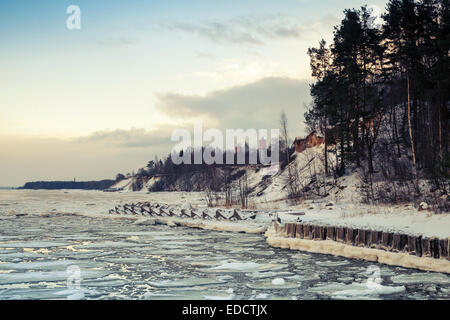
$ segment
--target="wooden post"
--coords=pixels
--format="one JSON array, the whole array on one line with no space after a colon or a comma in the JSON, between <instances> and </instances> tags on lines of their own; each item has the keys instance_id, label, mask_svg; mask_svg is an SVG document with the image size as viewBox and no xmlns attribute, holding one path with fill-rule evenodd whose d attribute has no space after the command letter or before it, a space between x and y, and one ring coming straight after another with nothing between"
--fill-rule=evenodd
<instances>
[{"instance_id":1,"label":"wooden post","mask_svg":"<svg viewBox=\"0 0 450 320\"><path fill-rule=\"evenodd\" d=\"M326 230L326 240L331 240L336 241L336 228L332 226L328 226Z\"/></svg>"},{"instance_id":2,"label":"wooden post","mask_svg":"<svg viewBox=\"0 0 450 320\"><path fill-rule=\"evenodd\" d=\"M352 228L347 228L346 231L346 243L350 245L352 245L355 243L356 233L357 235L357 230L353 230Z\"/></svg>"},{"instance_id":3,"label":"wooden post","mask_svg":"<svg viewBox=\"0 0 450 320\"><path fill-rule=\"evenodd\" d=\"M449 253L449 240L448 238L446 239L440 239L439 242L439 250L440 258L450 260Z\"/></svg>"},{"instance_id":4,"label":"wooden post","mask_svg":"<svg viewBox=\"0 0 450 320\"><path fill-rule=\"evenodd\" d=\"M302 224L297 224L296 228L296 232L295 237L301 239L305 238L304 237L304 230L303 232L304 225Z\"/></svg>"},{"instance_id":5,"label":"wooden post","mask_svg":"<svg viewBox=\"0 0 450 320\"><path fill-rule=\"evenodd\" d=\"M336 241L343 243L347 242L346 241L346 228L344 227L337 227L336 230Z\"/></svg>"},{"instance_id":6,"label":"wooden post","mask_svg":"<svg viewBox=\"0 0 450 320\"><path fill-rule=\"evenodd\" d=\"M430 241L430 254L432 258L439 259L440 255L439 244L439 239L437 238L432 238Z\"/></svg>"},{"instance_id":7,"label":"wooden post","mask_svg":"<svg viewBox=\"0 0 450 320\"><path fill-rule=\"evenodd\" d=\"M374 248L381 248L382 238L383 233L378 231L370 231L369 247Z\"/></svg>"},{"instance_id":8,"label":"wooden post","mask_svg":"<svg viewBox=\"0 0 450 320\"><path fill-rule=\"evenodd\" d=\"M367 244L368 239L367 238L368 232L366 230L360 229L359 228L358 233L356 240L356 244L360 247L365 247Z\"/></svg>"},{"instance_id":9,"label":"wooden post","mask_svg":"<svg viewBox=\"0 0 450 320\"><path fill-rule=\"evenodd\" d=\"M312 226L310 225L304 225L303 229L304 233L304 239L311 239L312 237Z\"/></svg>"},{"instance_id":10,"label":"wooden post","mask_svg":"<svg viewBox=\"0 0 450 320\"><path fill-rule=\"evenodd\" d=\"M422 238L422 256L427 257L431 257L430 240L429 238Z\"/></svg>"}]
</instances>

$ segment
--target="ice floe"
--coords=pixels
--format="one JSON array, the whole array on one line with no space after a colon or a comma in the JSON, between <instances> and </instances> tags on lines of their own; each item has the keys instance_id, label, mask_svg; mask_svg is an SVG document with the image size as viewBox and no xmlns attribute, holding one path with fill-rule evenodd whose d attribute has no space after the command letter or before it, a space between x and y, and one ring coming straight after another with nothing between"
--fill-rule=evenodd
<instances>
[{"instance_id":1,"label":"ice floe","mask_svg":"<svg viewBox=\"0 0 450 320\"><path fill-rule=\"evenodd\" d=\"M375 297L381 295L397 294L405 291L405 286L385 286L381 285L373 286L368 286L364 283L354 283L350 284L336 283L327 283L329 284L315 286L306 290L309 292L316 293L320 295L324 295L339 299L352 298L360 299L361 298L366 298Z\"/></svg>"},{"instance_id":2,"label":"ice floe","mask_svg":"<svg viewBox=\"0 0 450 320\"><path fill-rule=\"evenodd\" d=\"M410 274L404 274L393 276L391 278L392 283L414 284L423 284L427 283L444 284L450 284L450 276L444 274L434 273L414 273Z\"/></svg>"}]
</instances>

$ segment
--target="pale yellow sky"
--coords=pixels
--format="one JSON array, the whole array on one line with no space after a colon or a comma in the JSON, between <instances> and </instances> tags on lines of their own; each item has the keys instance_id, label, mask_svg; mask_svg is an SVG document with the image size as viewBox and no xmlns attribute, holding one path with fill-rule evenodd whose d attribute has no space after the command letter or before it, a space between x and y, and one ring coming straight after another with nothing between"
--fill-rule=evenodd
<instances>
[{"instance_id":1,"label":"pale yellow sky","mask_svg":"<svg viewBox=\"0 0 450 320\"><path fill-rule=\"evenodd\" d=\"M310 101L308 85L311 81L307 48L316 45L321 38L331 41L333 28L342 17L343 8L363 6L364 1L309 1L303 0L267 1L218 1L213 3L200 0L164 2L95 2L79 0L82 13L80 30L67 30L66 1L25 1L0 3L0 36L2 40L0 64L0 141L2 152L0 159L0 186L17 186L31 180L80 179L113 178L117 172L136 170L156 155L163 156L173 147L166 140L170 138L170 129L189 127L194 120L203 120L206 127L228 128L233 126L267 128L277 126L282 109L288 114L292 135L302 134L304 130L303 120L304 104ZM384 1L371 1L383 8Z\"/></svg>"}]
</instances>

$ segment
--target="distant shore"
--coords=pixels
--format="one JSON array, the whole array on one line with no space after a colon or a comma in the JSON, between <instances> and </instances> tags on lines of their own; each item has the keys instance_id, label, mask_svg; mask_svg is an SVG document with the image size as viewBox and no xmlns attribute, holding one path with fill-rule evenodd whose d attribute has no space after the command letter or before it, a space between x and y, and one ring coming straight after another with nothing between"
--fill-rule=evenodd
<instances>
[{"instance_id":1,"label":"distant shore","mask_svg":"<svg viewBox=\"0 0 450 320\"><path fill-rule=\"evenodd\" d=\"M16 189L40 190L38 189L49 190L74 189L87 190L104 190L109 188L117 182L114 180L102 180L98 181L44 181L28 182L23 186Z\"/></svg>"}]
</instances>

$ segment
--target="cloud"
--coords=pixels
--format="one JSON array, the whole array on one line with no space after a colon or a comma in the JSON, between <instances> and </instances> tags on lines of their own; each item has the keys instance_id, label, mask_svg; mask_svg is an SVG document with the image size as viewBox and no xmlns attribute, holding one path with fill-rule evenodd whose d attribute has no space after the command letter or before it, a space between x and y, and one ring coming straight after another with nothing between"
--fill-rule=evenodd
<instances>
[{"instance_id":1,"label":"cloud","mask_svg":"<svg viewBox=\"0 0 450 320\"><path fill-rule=\"evenodd\" d=\"M143 148L159 146L170 142L171 132L176 128L168 125L166 126L162 126L152 130L148 130L141 128L122 129L106 130L97 131L87 136L77 138L73 141L82 143L89 142L98 142L112 146L115 146L121 148Z\"/></svg>"},{"instance_id":2,"label":"cloud","mask_svg":"<svg viewBox=\"0 0 450 320\"><path fill-rule=\"evenodd\" d=\"M262 42L249 32L245 31L234 26L230 25L220 22L205 22L201 24L181 23L177 23L169 25L169 29L173 30L177 30L198 35L214 42L226 42L230 43L258 45L262 44Z\"/></svg>"},{"instance_id":3,"label":"cloud","mask_svg":"<svg viewBox=\"0 0 450 320\"><path fill-rule=\"evenodd\" d=\"M148 160L153 159L155 155L165 157L176 144L170 140L173 129L185 128L192 132L192 121L197 120L204 120L204 129L215 127L223 130L227 128L246 128L265 129L278 128L281 110L287 113L291 137L303 134L303 123L304 103L310 102L309 85L305 81L284 77L262 78L252 83L211 92L203 96L195 95L185 95L174 93L160 94L157 98L157 108L172 118L174 124L161 124L152 129L139 128L102 130L72 140L6 137L0 137L3 152L0 158L0 185L22 185L25 181L44 180L71 180L75 177L79 180L113 178L117 172L127 172L145 166Z\"/></svg>"},{"instance_id":4,"label":"cloud","mask_svg":"<svg viewBox=\"0 0 450 320\"><path fill-rule=\"evenodd\" d=\"M128 37L119 37L115 38L110 38L103 40L97 41L98 44L102 46L109 47L118 47L122 46L131 45L135 44L137 41L136 39Z\"/></svg>"},{"instance_id":5,"label":"cloud","mask_svg":"<svg viewBox=\"0 0 450 320\"><path fill-rule=\"evenodd\" d=\"M263 45L266 39L302 39L312 33L317 34L319 28L323 26L329 27L331 21L335 22L336 18L328 15L315 22L300 23L294 18L290 16L278 14L258 16L249 15L237 17L226 21L212 20L195 23L178 22L176 23L165 23L164 27L170 30L179 31L195 34L214 42L251 45Z\"/></svg>"},{"instance_id":6,"label":"cloud","mask_svg":"<svg viewBox=\"0 0 450 320\"><path fill-rule=\"evenodd\" d=\"M158 110L179 119L201 119L205 122L205 126L216 125L221 129L228 128L279 128L279 117L282 110L286 111L292 130L303 131L302 114L306 111L304 105L310 102L309 85L306 81L296 79L280 77L273 77L262 79L252 83L233 87L228 89L211 92L203 96L197 95L186 95L174 93L158 94L157 106Z\"/></svg>"}]
</instances>

